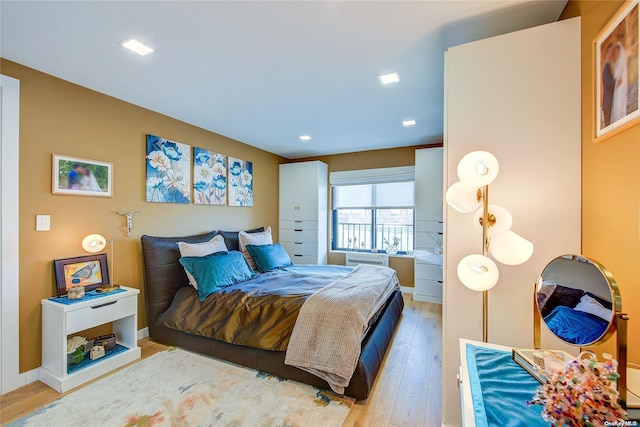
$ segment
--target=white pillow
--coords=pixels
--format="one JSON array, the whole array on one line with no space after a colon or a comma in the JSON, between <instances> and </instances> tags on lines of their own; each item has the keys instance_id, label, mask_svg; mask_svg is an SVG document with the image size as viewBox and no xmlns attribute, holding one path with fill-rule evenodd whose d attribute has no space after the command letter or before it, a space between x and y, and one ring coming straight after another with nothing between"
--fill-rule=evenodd
<instances>
[{"instance_id":1,"label":"white pillow","mask_svg":"<svg viewBox=\"0 0 640 427\"><path fill-rule=\"evenodd\" d=\"M240 250L249 264L252 269L256 268L255 264L247 250L245 245L260 245L273 244L271 232L271 228L267 226L267 229L263 232L252 233L248 233L243 231L239 232L239 246Z\"/></svg>"},{"instance_id":2,"label":"white pillow","mask_svg":"<svg viewBox=\"0 0 640 427\"><path fill-rule=\"evenodd\" d=\"M580 311L592 314L597 316L609 322L612 318L612 311L604 307L600 302L588 295L584 295L574 309Z\"/></svg>"},{"instance_id":3,"label":"white pillow","mask_svg":"<svg viewBox=\"0 0 640 427\"><path fill-rule=\"evenodd\" d=\"M201 257L217 252L228 250L224 242L224 239L222 235L217 235L207 242L197 243L177 242L180 251L181 257L192 256ZM190 284L197 290L198 286L194 277L185 269L185 273L187 274Z\"/></svg>"}]
</instances>

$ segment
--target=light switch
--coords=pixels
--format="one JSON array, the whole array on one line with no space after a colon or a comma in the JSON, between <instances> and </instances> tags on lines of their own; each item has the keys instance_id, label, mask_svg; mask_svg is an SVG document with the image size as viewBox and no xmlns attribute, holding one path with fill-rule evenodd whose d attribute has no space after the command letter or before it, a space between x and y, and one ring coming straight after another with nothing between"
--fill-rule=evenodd
<instances>
[{"instance_id":1,"label":"light switch","mask_svg":"<svg viewBox=\"0 0 640 427\"><path fill-rule=\"evenodd\" d=\"M36 231L50 231L50 215L36 215Z\"/></svg>"}]
</instances>

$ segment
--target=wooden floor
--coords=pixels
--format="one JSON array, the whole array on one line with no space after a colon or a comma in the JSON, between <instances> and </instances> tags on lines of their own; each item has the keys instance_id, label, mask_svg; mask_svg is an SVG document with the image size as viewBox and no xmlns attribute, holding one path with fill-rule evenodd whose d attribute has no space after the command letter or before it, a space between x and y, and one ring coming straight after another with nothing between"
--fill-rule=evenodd
<instances>
[{"instance_id":1,"label":"wooden floor","mask_svg":"<svg viewBox=\"0 0 640 427\"><path fill-rule=\"evenodd\" d=\"M441 426L441 386L442 322L441 305L417 302L413 301L410 295L405 295L405 308L391 346L388 351L370 397L365 401L356 402L343 426L353 427L368 426L372 427L433 426ZM57 392L40 382L35 382L0 397L0 421L2 425L24 416L64 395ZM143 359L160 351L165 347L146 339L139 341Z\"/></svg>"}]
</instances>

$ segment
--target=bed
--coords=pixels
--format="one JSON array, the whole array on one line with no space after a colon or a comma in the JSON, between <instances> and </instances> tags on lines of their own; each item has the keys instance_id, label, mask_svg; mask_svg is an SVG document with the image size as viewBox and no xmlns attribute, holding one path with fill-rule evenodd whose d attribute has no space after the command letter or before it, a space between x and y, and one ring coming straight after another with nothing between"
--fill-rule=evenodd
<instances>
[{"instance_id":1,"label":"bed","mask_svg":"<svg viewBox=\"0 0 640 427\"><path fill-rule=\"evenodd\" d=\"M541 314L547 327L557 336L561 337L564 341L578 345L585 345L595 342L606 333L612 322L613 315L611 302L605 298L596 295L590 292L586 292L581 289L560 285L553 281L545 281L537 295Z\"/></svg>"},{"instance_id":2,"label":"bed","mask_svg":"<svg viewBox=\"0 0 640 427\"><path fill-rule=\"evenodd\" d=\"M280 304L275 310L273 304L255 311L253 330L278 329L264 326L268 319L264 313L269 311L280 311L281 306L302 304L316 289L348 272L351 268L336 266L293 266L266 273L215 293L224 299L222 303L213 303L209 297L202 301L197 297L198 292L190 285L184 269L180 262L178 242L197 243L207 242L218 234L223 236L229 251L237 250L237 232L212 231L204 234L181 237L161 237L145 235L141 237L144 267L144 278L149 332L151 339L162 344L175 346L219 358L280 377L298 381L329 390L329 383L316 375L285 363L286 349L289 337L286 332L275 336L254 338L247 328L231 337L218 333L220 322L224 322L224 314L220 314L220 307L227 307L228 301L237 300L248 301L238 296L240 292L246 292L250 295L261 295ZM401 293L395 289L373 315L360 342L360 350L354 373L344 391L345 395L361 400L368 397L401 314L404 304ZM200 321L197 328L185 327L184 317L190 317ZM296 285L281 285L283 276L291 276ZM288 296L286 300L274 298L274 294ZM296 314L284 314L290 317Z\"/></svg>"}]
</instances>

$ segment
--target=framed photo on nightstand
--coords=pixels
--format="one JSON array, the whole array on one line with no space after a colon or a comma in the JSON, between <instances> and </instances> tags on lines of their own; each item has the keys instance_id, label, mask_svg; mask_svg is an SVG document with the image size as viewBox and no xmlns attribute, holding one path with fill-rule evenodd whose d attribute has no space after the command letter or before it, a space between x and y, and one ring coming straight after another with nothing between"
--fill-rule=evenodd
<instances>
[{"instance_id":1,"label":"framed photo on nightstand","mask_svg":"<svg viewBox=\"0 0 640 427\"><path fill-rule=\"evenodd\" d=\"M57 294L58 297L66 295L70 287L82 285L87 292L100 286L109 284L109 274L106 254L95 254L95 255L53 260L56 280Z\"/></svg>"}]
</instances>

